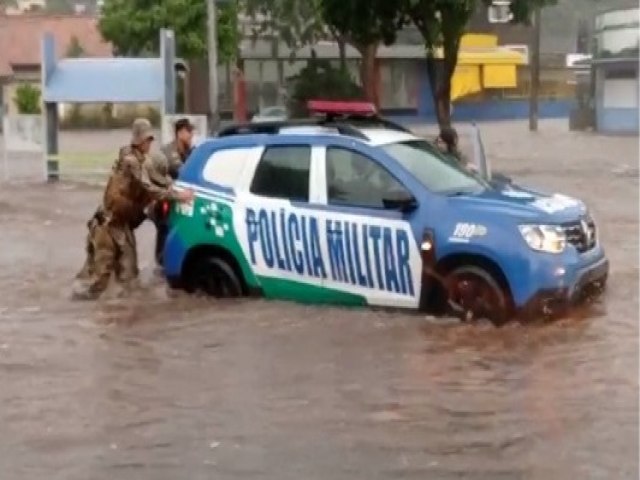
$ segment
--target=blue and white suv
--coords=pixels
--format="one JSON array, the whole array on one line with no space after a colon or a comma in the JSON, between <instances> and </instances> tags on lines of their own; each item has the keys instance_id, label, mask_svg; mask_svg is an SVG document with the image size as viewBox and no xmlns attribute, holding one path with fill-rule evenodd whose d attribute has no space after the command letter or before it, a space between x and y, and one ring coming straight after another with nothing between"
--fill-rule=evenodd
<instances>
[{"instance_id":1,"label":"blue and white suv","mask_svg":"<svg viewBox=\"0 0 640 480\"><path fill-rule=\"evenodd\" d=\"M259 124L228 128L220 137L204 141L192 154L180 174L178 187L193 189L197 195L192 205L176 204L171 212L171 227L164 253L165 274L173 285L223 296L237 296L258 292L267 297L318 303L396 307L456 314L465 319L488 318L498 325L519 314L553 313L605 288L609 266L593 220L583 202L560 194L544 194L507 183L498 184L466 170L423 139L388 122L351 122L347 120L305 123Z\"/></svg>"}]
</instances>

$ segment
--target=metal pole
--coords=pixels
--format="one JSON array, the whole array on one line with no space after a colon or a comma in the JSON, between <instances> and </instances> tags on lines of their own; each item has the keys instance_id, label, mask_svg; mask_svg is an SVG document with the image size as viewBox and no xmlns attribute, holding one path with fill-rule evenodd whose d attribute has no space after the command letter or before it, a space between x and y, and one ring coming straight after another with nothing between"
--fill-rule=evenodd
<instances>
[{"instance_id":1,"label":"metal pole","mask_svg":"<svg viewBox=\"0 0 640 480\"><path fill-rule=\"evenodd\" d=\"M47 180L50 182L54 182L59 180L58 133L58 120L57 103L51 103L47 102L45 105L45 112L46 118L45 122L46 134L46 149L45 153L47 157Z\"/></svg>"},{"instance_id":2,"label":"metal pole","mask_svg":"<svg viewBox=\"0 0 640 480\"><path fill-rule=\"evenodd\" d=\"M529 127L530 131L538 131L538 116L539 118L538 104L540 77L540 48L541 26L541 11L540 7L536 7L534 11L533 22L533 35L531 49L531 57L530 68L531 74L530 97L529 120Z\"/></svg>"},{"instance_id":3,"label":"metal pole","mask_svg":"<svg viewBox=\"0 0 640 480\"><path fill-rule=\"evenodd\" d=\"M219 86L218 77L218 62L217 39L216 0L206 0L207 4L207 20L208 42L209 85L209 116L210 120L209 125L210 134L215 134L219 127L220 121L218 101L218 90Z\"/></svg>"}]
</instances>

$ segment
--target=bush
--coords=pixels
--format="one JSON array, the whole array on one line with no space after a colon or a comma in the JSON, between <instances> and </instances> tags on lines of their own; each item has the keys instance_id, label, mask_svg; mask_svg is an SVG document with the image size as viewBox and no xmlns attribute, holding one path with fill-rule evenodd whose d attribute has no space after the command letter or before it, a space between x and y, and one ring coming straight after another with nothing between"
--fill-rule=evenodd
<instances>
[{"instance_id":1,"label":"bush","mask_svg":"<svg viewBox=\"0 0 640 480\"><path fill-rule=\"evenodd\" d=\"M308 115L306 105L307 101L311 99L340 100L363 100L365 96L363 91L346 70L333 67L328 60L322 60L312 57L305 68L296 76L288 79L292 86L293 92L288 101L289 114L293 117L303 117Z\"/></svg>"},{"instance_id":2,"label":"bush","mask_svg":"<svg viewBox=\"0 0 640 480\"><path fill-rule=\"evenodd\" d=\"M75 130L88 129L94 130L107 129L126 129L130 128L134 120L139 117L144 117L148 119L155 128L159 127L161 118L159 110L150 106L143 112L130 111L121 113L117 116L113 116L113 104L105 104L101 108L88 111L83 111L80 105L76 104L71 107L69 115L61 119L60 126L63 129Z\"/></svg>"},{"instance_id":3,"label":"bush","mask_svg":"<svg viewBox=\"0 0 640 480\"><path fill-rule=\"evenodd\" d=\"M24 83L17 87L14 101L19 114L41 114L41 102L40 104L41 94L40 89L29 83Z\"/></svg>"}]
</instances>

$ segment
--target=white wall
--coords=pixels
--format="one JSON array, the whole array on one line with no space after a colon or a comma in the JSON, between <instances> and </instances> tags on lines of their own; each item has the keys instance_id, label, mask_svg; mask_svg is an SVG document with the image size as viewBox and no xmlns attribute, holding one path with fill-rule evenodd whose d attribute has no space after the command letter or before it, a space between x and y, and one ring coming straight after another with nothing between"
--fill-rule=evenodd
<instances>
[{"instance_id":1,"label":"white wall","mask_svg":"<svg viewBox=\"0 0 640 480\"><path fill-rule=\"evenodd\" d=\"M603 86L603 108L638 108L638 79L605 79Z\"/></svg>"}]
</instances>

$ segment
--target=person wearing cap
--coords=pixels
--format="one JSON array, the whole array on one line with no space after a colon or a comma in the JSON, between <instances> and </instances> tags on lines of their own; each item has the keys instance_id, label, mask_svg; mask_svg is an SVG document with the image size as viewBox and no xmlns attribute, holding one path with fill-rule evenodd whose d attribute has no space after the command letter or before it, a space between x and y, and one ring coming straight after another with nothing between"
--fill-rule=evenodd
<instances>
[{"instance_id":1,"label":"person wearing cap","mask_svg":"<svg viewBox=\"0 0 640 480\"><path fill-rule=\"evenodd\" d=\"M127 293L128 288L138 275L136 240L132 227L144 217L145 211L153 202L165 200L189 202L194 198L191 190L177 191L173 189L172 184L161 186L153 183L153 165L149 153L154 137L151 123L146 119L136 119L132 127L132 137L129 144L120 149L118 159L114 164L104 194L99 218L90 231L90 241L93 257L93 264L84 289L73 293L75 299L96 299L106 290L112 273L116 273L116 278L123 288L123 293Z\"/></svg>"},{"instance_id":2,"label":"person wearing cap","mask_svg":"<svg viewBox=\"0 0 640 480\"><path fill-rule=\"evenodd\" d=\"M183 118L176 121L174 127L174 140L163 146L161 150L168 162L168 167L169 175L175 180L178 176L179 170L186 161L192 150L194 125L190 122L188 118Z\"/></svg>"},{"instance_id":3,"label":"person wearing cap","mask_svg":"<svg viewBox=\"0 0 640 480\"><path fill-rule=\"evenodd\" d=\"M173 180L177 179L180 169L186 161L192 150L194 125L190 122L188 118L183 118L176 121L174 127L174 140L160 148L163 155L153 158L154 171L161 175L167 175ZM168 234L168 226L160 213L155 209L150 209L150 218L156 226L155 259L158 266L162 266L162 255L166 238Z\"/></svg>"}]
</instances>

